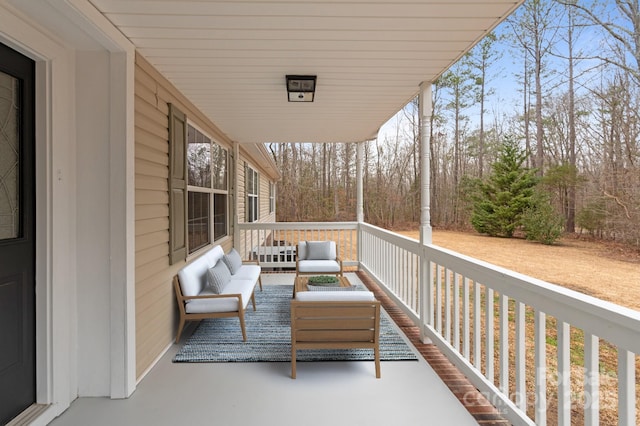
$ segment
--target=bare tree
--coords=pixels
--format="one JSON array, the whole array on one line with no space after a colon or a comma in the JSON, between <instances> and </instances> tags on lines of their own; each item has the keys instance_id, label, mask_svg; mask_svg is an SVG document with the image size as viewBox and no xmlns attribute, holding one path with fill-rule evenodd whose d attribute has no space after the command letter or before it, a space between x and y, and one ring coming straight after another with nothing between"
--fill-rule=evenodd
<instances>
[{"instance_id":1,"label":"bare tree","mask_svg":"<svg viewBox=\"0 0 640 426\"><path fill-rule=\"evenodd\" d=\"M542 112L543 104L543 91L542 86L543 74L546 63L546 58L551 51L556 40L558 13L555 1L545 0L531 0L524 3L508 21L515 41L524 51L526 56L530 58L533 64L534 73L535 95L536 149L533 166L538 168L538 173L542 176L544 167L544 129Z\"/></svg>"},{"instance_id":2,"label":"bare tree","mask_svg":"<svg viewBox=\"0 0 640 426\"><path fill-rule=\"evenodd\" d=\"M486 110L485 103L487 99L494 91L487 88L488 74L488 69L503 55L495 49L495 45L497 37L494 31L485 36L481 42L473 49L469 58L469 62L477 74L476 79L476 84L478 85L477 96L477 100L479 104L479 114L480 114L477 155L478 161L478 176L482 178L484 167L485 135L485 122L484 124Z\"/></svg>"}]
</instances>

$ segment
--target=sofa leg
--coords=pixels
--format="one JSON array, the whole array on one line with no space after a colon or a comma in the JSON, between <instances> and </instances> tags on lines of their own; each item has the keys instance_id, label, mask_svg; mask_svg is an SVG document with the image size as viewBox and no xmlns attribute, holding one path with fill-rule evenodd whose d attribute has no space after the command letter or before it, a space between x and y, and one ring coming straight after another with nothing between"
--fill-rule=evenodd
<instances>
[{"instance_id":1,"label":"sofa leg","mask_svg":"<svg viewBox=\"0 0 640 426\"><path fill-rule=\"evenodd\" d=\"M262 286L261 276L259 276L258 279L259 284L261 292L263 289L263 284Z\"/></svg>"},{"instance_id":2,"label":"sofa leg","mask_svg":"<svg viewBox=\"0 0 640 426\"><path fill-rule=\"evenodd\" d=\"M244 313L242 313L239 317L241 328L242 333L243 337L243 341L247 342L247 338L245 326Z\"/></svg>"}]
</instances>

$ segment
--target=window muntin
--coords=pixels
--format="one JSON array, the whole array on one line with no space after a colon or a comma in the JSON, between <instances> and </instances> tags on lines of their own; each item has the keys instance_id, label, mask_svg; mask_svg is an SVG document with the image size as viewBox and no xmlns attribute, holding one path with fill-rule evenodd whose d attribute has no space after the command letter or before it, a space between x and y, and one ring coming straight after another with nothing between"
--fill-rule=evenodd
<instances>
[{"instance_id":1,"label":"window muntin","mask_svg":"<svg viewBox=\"0 0 640 426\"><path fill-rule=\"evenodd\" d=\"M189 254L219 239L228 235L228 151L189 123L187 134L188 191L188 240Z\"/></svg>"}]
</instances>

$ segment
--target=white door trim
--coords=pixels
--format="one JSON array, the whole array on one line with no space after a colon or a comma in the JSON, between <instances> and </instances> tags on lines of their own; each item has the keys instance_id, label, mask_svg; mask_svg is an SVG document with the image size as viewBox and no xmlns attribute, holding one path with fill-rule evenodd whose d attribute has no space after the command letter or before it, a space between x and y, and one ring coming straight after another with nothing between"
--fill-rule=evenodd
<instances>
[{"instance_id":1,"label":"white door trim","mask_svg":"<svg viewBox=\"0 0 640 426\"><path fill-rule=\"evenodd\" d=\"M0 41L36 61L36 286L36 369L37 403L49 406L33 424L46 424L65 410L78 395L77 353L78 341L76 239L76 193L75 50L56 36L56 28L51 25L45 28L36 22L38 18L12 6L10 1L0 0ZM114 230L110 246L110 352L110 398L126 398L136 389L135 345L134 206L134 88L135 49L87 0L53 0L48 3L64 15L74 17L74 23L110 52L110 185L114 189L110 194L110 229Z\"/></svg>"}]
</instances>

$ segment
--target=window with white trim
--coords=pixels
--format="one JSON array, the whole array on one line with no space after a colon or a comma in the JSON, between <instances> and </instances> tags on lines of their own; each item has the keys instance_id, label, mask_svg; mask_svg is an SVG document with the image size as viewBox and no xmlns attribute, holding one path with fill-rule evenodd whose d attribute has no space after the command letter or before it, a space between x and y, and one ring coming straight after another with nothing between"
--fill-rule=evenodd
<instances>
[{"instance_id":1,"label":"window with white trim","mask_svg":"<svg viewBox=\"0 0 640 426\"><path fill-rule=\"evenodd\" d=\"M269 186L269 213L272 214L275 210L275 190L276 192L275 183L270 181Z\"/></svg>"},{"instance_id":2,"label":"window with white trim","mask_svg":"<svg viewBox=\"0 0 640 426\"><path fill-rule=\"evenodd\" d=\"M245 176L246 198L245 214L247 222L256 222L259 218L259 176L257 171L245 164Z\"/></svg>"},{"instance_id":3,"label":"window with white trim","mask_svg":"<svg viewBox=\"0 0 640 426\"><path fill-rule=\"evenodd\" d=\"M188 199L188 224L187 228L188 240L188 252L192 253L201 248L228 235L228 151L216 143L209 137L189 123L187 130Z\"/></svg>"}]
</instances>

